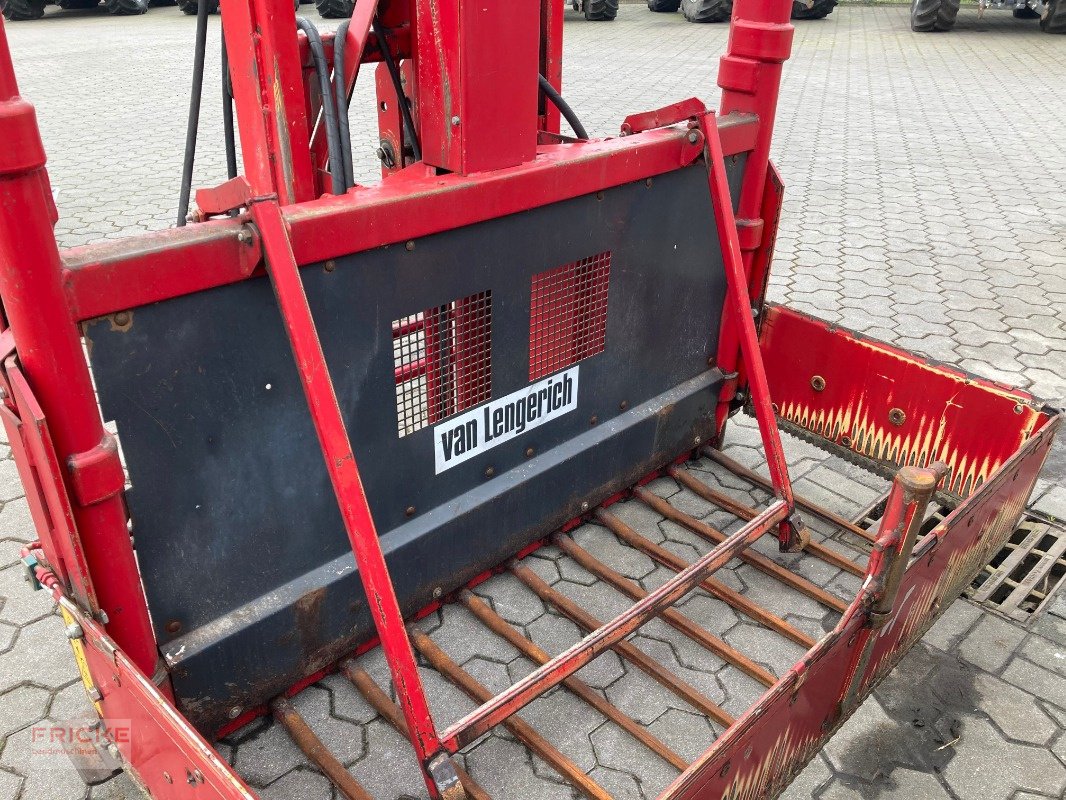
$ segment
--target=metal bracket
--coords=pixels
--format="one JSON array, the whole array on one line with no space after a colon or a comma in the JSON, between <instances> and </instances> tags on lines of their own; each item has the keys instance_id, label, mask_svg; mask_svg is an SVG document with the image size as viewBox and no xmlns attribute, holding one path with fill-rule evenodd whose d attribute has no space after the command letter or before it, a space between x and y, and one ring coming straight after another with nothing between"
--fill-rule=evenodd
<instances>
[{"instance_id":1,"label":"metal bracket","mask_svg":"<svg viewBox=\"0 0 1066 800\"><path fill-rule=\"evenodd\" d=\"M700 117L707 112L705 104L697 98L691 98L654 110L630 115L626 117L621 126L622 135L629 135L657 128L665 127Z\"/></svg>"},{"instance_id":2,"label":"metal bracket","mask_svg":"<svg viewBox=\"0 0 1066 800\"><path fill-rule=\"evenodd\" d=\"M90 450L72 455L68 461L68 465L74 497L78 504L83 507L95 505L119 494L125 487L125 478L118 452L117 441L112 434L105 432L104 437L96 447Z\"/></svg>"},{"instance_id":3,"label":"metal bracket","mask_svg":"<svg viewBox=\"0 0 1066 800\"><path fill-rule=\"evenodd\" d=\"M103 783L122 771L122 762L116 746L106 740L106 732L101 721L95 718L74 721L68 724L71 730L80 731L91 731L93 735L80 737L77 746L68 748L68 757L84 783L91 786Z\"/></svg>"},{"instance_id":4,"label":"metal bracket","mask_svg":"<svg viewBox=\"0 0 1066 800\"><path fill-rule=\"evenodd\" d=\"M466 792L461 783L454 763L447 753L442 752L430 759L426 765L426 770L433 781L439 793L441 800L468 800Z\"/></svg>"}]
</instances>

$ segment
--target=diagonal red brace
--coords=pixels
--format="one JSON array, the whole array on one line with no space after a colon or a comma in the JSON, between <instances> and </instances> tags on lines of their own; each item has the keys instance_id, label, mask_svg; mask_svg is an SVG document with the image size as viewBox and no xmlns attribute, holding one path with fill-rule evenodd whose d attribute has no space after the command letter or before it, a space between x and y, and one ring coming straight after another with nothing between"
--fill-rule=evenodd
<instances>
[{"instance_id":1,"label":"diagonal red brace","mask_svg":"<svg viewBox=\"0 0 1066 800\"><path fill-rule=\"evenodd\" d=\"M707 113L699 118L699 127L704 136L705 149L715 221L722 247L722 254L727 282L727 305L737 326L741 349L750 385L750 394L766 455L769 470L776 496L787 504L789 511L788 518L780 524L778 537L781 549L791 552L802 550L809 540L809 534L796 513L790 477L771 401L767 378L749 300L747 275L744 264L739 235L726 173L723 150L714 113Z\"/></svg>"},{"instance_id":2,"label":"diagonal red brace","mask_svg":"<svg viewBox=\"0 0 1066 800\"><path fill-rule=\"evenodd\" d=\"M430 777L441 769L442 752L413 654L340 409L278 202L272 198L252 202L251 213L261 237L263 252L333 488L352 547L374 623L392 675L393 681L431 797L448 797L450 786L442 786L440 781Z\"/></svg>"}]
</instances>

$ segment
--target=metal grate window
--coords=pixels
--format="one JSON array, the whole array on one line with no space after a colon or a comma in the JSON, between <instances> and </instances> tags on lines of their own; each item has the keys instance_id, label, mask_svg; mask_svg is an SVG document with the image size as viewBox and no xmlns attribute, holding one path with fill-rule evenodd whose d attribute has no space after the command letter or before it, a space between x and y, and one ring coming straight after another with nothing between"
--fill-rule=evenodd
<instances>
[{"instance_id":1,"label":"metal grate window","mask_svg":"<svg viewBox=\"0 0 1066 800\"><path fill-rule=\"evenodd\" d=\"M396 320L392 324L398 427L399 436L405 436L487 400L491 395L491 291L486 291Z\"/></svg>"},{"instance_id":2,"label":"metal grate window","mask_svg":"<svg viewBox=\"0 0 1066 800\"><path fill-rule=\"evenodd\" d=\"M534 381L603 351L605 342L611 251L604 252L536 274L532 279L529 380Z\"/></svg>"}]
</instances>

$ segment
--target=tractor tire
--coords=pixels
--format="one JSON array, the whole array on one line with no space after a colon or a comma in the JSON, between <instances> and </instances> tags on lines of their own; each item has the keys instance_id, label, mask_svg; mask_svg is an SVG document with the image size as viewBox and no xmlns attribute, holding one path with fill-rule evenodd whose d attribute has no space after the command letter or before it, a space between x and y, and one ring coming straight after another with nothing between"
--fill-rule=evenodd
<instances>
[{"instance_id":1,"label":"tractor tire","mask_svg":"<svg viewBox=\"0 0 1066 800\"><path fill-rule=\"evenodd\" d=\"M813 0L813 4L808 8L807 4L801 0L793 0L791 19L796 20L813 20L822 19L828 16L833 11L837 4L837 0Z\"/></svg>"},{"instance_id":2,"label":"tractor tire","mask_svg":"<svg viewBox=\"0 0 1066 800\"><path fill-rule=\"evenodd\" d=\"M912 0L911 11L911 27L914 32L949 31L955 23L960 6L960 0Z\"/></svg>"},{"instance_id":3,"label":"tractor tire","mask_svg":"<svg viewBox=\"0 0 1066 800\"><path fill-rule=\"evenodd\" d=\"M57 4L60 9L67 10L78 10L95 8L99 4L100 0L58 0Z\"/></svg>"},{"instance_id":4,"label":"tractor tire","mask_svg":"<svg viewBox=\"0 0 1066 800\"><path fill-rule=\"evenodd\" d=\"M1049 0L1046 14L1040 21L1040 29L1046 33L1053 34L1066 34L1066 0Z\"/></svg>"},{"instance_id":5,"label":"tractor tire","mask_svg":"<svg viewBox=\"0 0 1066 800\"><path fill-rule=\"evenodd\" d=\"M177 0L177 5L181 12L187 15L196 16L198 12L198 0ZM219 0L207 0L207 10L208 14L213 14L219 12Z\"/></svg>"},{"instance_id":6,"label":"tractor tire","mask_svg":"<svg viewBox=\"0 0 1066 800\"><path fill-rule=\"evenodd\" d=\"M354 0L315 0L315 5L320 16L324 18L346 18L351 16L354 5Z\"/></svg>"},{"instance_id":7,"label":"tractor tire","mask_svg":"<svg viewBox=\"0 0 1066 800\"><path fill-rule=\"evenodd\" d=\"M137 15L147 13L149 5L148 0L104 0L104 4L106 9L109 14L117 16Z\"/></svg>"},{"instance_id":8,"label":"tractor tire","mask_svg":"<svg viewBox=\"0 0 1066 800\"><path fill-rule=\"evenodd\" d=\"M687 21L703 23L727 22L731 19L732 7L732 0L682 0L681 9Z\"/></svg>"},{"instance_id":9,"label":"tractor tire","mask_svg":"<svg viewBox=\"0 0 1066 800\"><path fill-rule=\"evenodd\" d=\"M0 0L0 5L4 18L10 21L21 21L37 19L43 16L46 3L42 0Z\"/></svg>"},{"instance_id":10,"label":"tractor tire","mask_svg":"<svg viewBox=\"0 0 1066 800\"><path fill-rule=\"evenodd\" d=\"M675 12L680 8L681 0L647 0L647 7L654 12Z\"/></svg>"},{"instance_id":11,"label":"tractor tire","mask_svg":"<svg viewBox=\"0 0 1066 800\"><path fill-rule=\"evenodd\" d=\"M1039 19L1040 17L1039 13L1027 6L1020 8L1015 8L1012 10L1012 14L1015 19Z\"/></svg>"},{"instance_id":12,"label":"tractor tire","mask_svg":"<svg viewBox=\"0 0 1066 800\"><path fill-rule=\"evenodd\" d=\"M584 5L584 15L586 20L591 21L612 21L616 18L619 7L619 0L585 0Z\"/></svg>"}]
</instances>

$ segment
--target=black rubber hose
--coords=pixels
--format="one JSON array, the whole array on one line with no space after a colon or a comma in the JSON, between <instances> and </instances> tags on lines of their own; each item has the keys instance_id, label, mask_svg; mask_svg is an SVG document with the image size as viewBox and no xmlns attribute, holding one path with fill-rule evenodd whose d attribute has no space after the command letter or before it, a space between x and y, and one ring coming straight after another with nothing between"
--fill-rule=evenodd
<instances>
[{"instance_id":1,"label":"black rubber hose","mask_svg":"<svg viewBox=\"0 0 1066 800\"><path fill-rule=\"evenodd\" d=\"M336 110L322 40L317 28L310 20L297 15L296 20L298 26L307 36L312 57L319 80L323 117L327 138L329 157L329 169L333 194L341 194L345 193L343 159Z\"/></svg>"},{"instance_id":2,"label":"black rubber hose","mask_svg":"<svg viewBox=\"0 0 1066 800\"><path fill-rule=\"evenodd\" d=\"M372 25L385 64L390 76L399 104L407 139L411 146L415 161L421 161L422 155L408 100L403 91L401 78L398 68L389 48L385 34L380 25L379 21L376 16ZM403 167L403 156L401 152L400 157L400 166Z\"/></svg>"},{"instance_id":3,"label":"black rubber hose","mask_svg":"<svg viewBox=\"0 0 1066 800\"><path fill-rule=\"evenodd\" d=\"M335 99L341 145L345 184L345 190L354 186L354 172L352 156L352 146L350 130L347 89L345 82L344 57L346 44L346 37L351 20L345 20L336 31L334 41L334 81Z\"/></svg>"},{"instance_id":4,"label":"black rubber hose","mask_svg":"<svg viewBox=\"0 0 1066 800\"><path fill-rule=\"evenodd\" d=\"M233 109L232 86L230 80L227 49L224 34L221 39L222 106L226 160L227 166L227 175L229 179L237 177L237 166Z\"/></svg>"},{"instance_id":5,"label":"black rubber hose","mask_svg":"<svg viewBox=\"0 0 1066 800\"><path fill-rule=\"evenodd\" d=\"M583 140L589 140L587 132L573 110L560 94L543 75L538 75L540 89L545 95L556 107L572 128L578 139Z\"/></svg>"},{"instance_id":6,"label":"black rubber hose","mask_svg":"<svg viewBox=\"0 0 1066 800\"><path fill-rule=\"evenodd\" d=\"M196 33L195 38L193 74L186 138L177 220L178 228L186 225L190 201L203 82L208 20L207 0L198 0Z\"/></svg>"}]
</instances>

